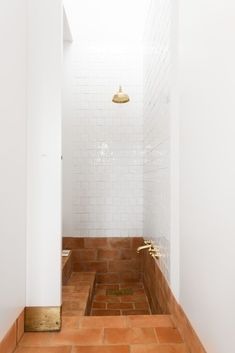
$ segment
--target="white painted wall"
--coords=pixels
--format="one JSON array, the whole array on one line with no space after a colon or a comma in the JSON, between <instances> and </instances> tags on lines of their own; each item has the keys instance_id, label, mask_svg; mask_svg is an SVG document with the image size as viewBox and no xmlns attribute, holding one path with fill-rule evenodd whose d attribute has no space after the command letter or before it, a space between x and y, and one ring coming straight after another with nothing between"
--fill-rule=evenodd
<instances>
[{"instance_id":1,"label":"white painted wall","mask_svg":"<svg viewBox=\"0 0 235 353\"><path fill-rule=\"evenodd\" d=\"M73 40L71 31L69 22L66 11L65 10L64 5L63 7L63 41L66 42L72 42Z\"/></svg>"},{"instance_id":2,"label":"white painted wall","mask_svg":"<svg viewBox=\"0 0 235 353\"><path fill-rule=\"evenodd\" d=\"M235 283L234 279L235 267L235 218L234 214L235 196L235 159L234 155L235 147L235 102L234 98L235 86L235 24L234 20L235 4L233 0L219 1L203 1L181 0L179 18L180 78L180 189L180 285L180 302L203 342L208 353L225 353L234 351L235 341Z\"/></svg>"},{"instance_id":3,"label":"white painted wall","mask_svg":"<svg viewBox=\"0 0 235 353\"><path fill-rule=\"evenodd\" d=\"M63 235L68 236L127 236L142 235L143 218L142 213L143 194L142 173L143 158L142 153L142 45L143 2L136 1L134 14L132 1L123 1L123 8L120 3L114 10L112 2L104 0L97 3L93 1L81 2L71 0L65 2L66 11L69 19L74 40L72 44L65 47L63 98ZM113 95L117 90L120 83L130 97L130 103L123 105L117 105L111 102Z\"/></svg>"},{"instance_id":4,"label":"white painted wall","mask_svg":"<svg viewBox=\"0 0 235 353\"><path fill-rule=\"evenodd\" d=\"M144 166L143 170L144 190L144 237L153 240L159 246L162 256L159 260L159 264L166 278L172 285L174 292L178 297L178 269L177 232L177 218L178 204L175 208L176 194L178 186L175 182L177 175L177 165L175 162L177 159L176 149L177 143L175 125L175 115L174 96L175 88L173 84L173 65L175 58L175 32L176 23L173 19L176 15L176 9L171 0L151 0L146 21L144 39L144 124L143 132L144 146ZM171 252L171 243L175 245Z\"/></svg>"},{"instance_id":5,"label":"white painted wall","mask_svg":"<svg viewBox=\"0 0 235 353\"><path fill-rule=\"evenodd\" d=\"M0 41L1 45L0 66L0 117L1 121L0 136L0 161L1 165L0 182L0 237L1 241L0 252L0 276L1 280L0 291L0 341L25 306L25 280L26 216L26 14L27 12L26 1L10 0L1 1L0 22Z\"/></svg>"},{"instance_id":6,"label":"white painted wall","mask_svg":"<svg viewBox=\"0 0 235 353\"><path fill-rule=\"evenodd\" d=\"M29 101L28 116L28 161L27 210L27 306L56 306L61 304L61 171L61 81L62 59L63 20L62 4L60 0L44 1L31 0L29 4L28 17L28 31L29 35L28 42L28 76L29 80L28 97Z\"/></svg>"}]
</instances>

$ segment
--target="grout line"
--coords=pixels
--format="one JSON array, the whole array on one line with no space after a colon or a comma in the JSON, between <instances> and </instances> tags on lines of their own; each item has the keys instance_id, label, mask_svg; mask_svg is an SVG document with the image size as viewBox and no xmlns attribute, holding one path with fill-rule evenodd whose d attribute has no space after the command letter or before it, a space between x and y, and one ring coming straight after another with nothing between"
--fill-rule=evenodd
<instances>
[{"instance_id":1,"label":"grout line","mask_svg":"<svg viewBox=\"0 0 235 353\"><path fill-rule=\"evenodd\" d=\"M125 328L128 328L128 320L129 322L128 317L127 315L123 317L126 319L124 319L125 323Z\"/></svg>"},{"instance_id":2,"label":"grout line","mask_svg":"<svg viewBox=\"0 0 235 353\"><path fill-rule=\"evenodd\" d=\"M154 329L154 333L156 338L157 343L160 344L159 338L158 337L156 328L152 328Z\"/></svg>"},{"instance_id":3,"label":"grout line","mask_svg":"<svg viewBox=\"0 0 235 353\"><path fill-rule=\"evenodd\" d=\"M102 345L104 345L105 341L104 343L105 339L105 328L102 328Z\"/></svg>"}]
</instances>

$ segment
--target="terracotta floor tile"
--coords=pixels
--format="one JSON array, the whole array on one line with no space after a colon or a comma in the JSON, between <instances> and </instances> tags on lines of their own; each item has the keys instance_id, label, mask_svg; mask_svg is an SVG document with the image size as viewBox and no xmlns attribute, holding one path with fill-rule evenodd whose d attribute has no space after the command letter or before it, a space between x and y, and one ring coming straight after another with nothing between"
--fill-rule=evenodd
<instances>
[{"instance_id":1,"label":"terracotta floor tile","mask_svg":"<svg viewBox=\"0 0 235 353\"><path fill-rule=\"evenodd\" d=\"M122 301L120 299L120 297L116 296L98 295L95 295L94 297L94 301L99 302L118 302Z\"/></svg>"},{"instance_id":2,"label":"terracotta floor tile","mask_svg":"<svg viewBox=\"0 0 235 353\"><path fill-rule=\"evenodd\" d=\"M83 301L85 300L72 300L74 301L70 300L72 301L63 301L62 308L62 310L66 311L69 310L84 310L82 309L86 308L87 302L87 300Z\"/></svg>"},{"instance_id":3,"label":"terracotta floor tile","mask_svg":"<svg viewBox=\"0 0 235 353\"><path fill-rule=\"evenodd\" d=\"M107 310L101 309L94 309L91 311L91 315L94 316L116 316L121 315L121 314L120 310L116 310L108 309Z\"/></svg>"},{"instance_id":4,"label":"terracotta floor tile","mask_svg":"<svg viewBox=\"0 0 235 353\"><path fill-rule=\"evenodd\" d=\"M72 346L68 347L62 346L64 347L21 347L17 348L15 352L13 353L71 353L72 349Z\"/></svg>"},{"instance_id":5,"label":"terracotta floor tile","mask_svg":"<svg viewBox=\"0 0 235 353\"><path fill-rule=\"evenodd\" d=\"M103 346L89 346L85 347L85 346L74 347L72 351L72 353L129 353L130 351L130 350L129 346L107 346L101 345Z\"/></svg>"},{"instance_id":6,"label":"terracotta floor tile","mask_svg":"<svg viewBox=\"0 0 235 353\"><path fill-rule=\"evenodd\" d=\"M66 285L62 287L62 293L68 293L75 292L76 288L76 286L75 286Z\"/></svg>"},{"instance_id":7,"label":"terracotta floor tile","mask_svg":"<svg viewBox=\"0 0 235 353\"><path fill-rule=\"evenodd\" d=\"M148 300L143 287L143 283L139 282L135 282L133 283L120 283L116 285L107 286L102 284L100 285L96 285L95 295L93 299L93 302L91 315L141 315L150 314ZM123 289L131 289L133 292L133 294L119 295L114 295L106 294L108 287L113 287ZM116 310L120 310L120 312L99 312L95 310L97 309Z\"/></svg>"},{"instance_id":8,"label":"terracotta floor tile","mask_svg":"<svg viewBox=\"0 0 235 353\"><path fill-rule=\"evenodd\" d=\"M106 328L108 329L104 329L104 342L108 344L121 344L119 343L127 344L146 343L144 344L151 343L155 343L156 341L156 336L153 329L151 328L128 328L124 329L110 328Z\"/></svg>"},{"instance_id":9,"label":"terracotta floor tile","mask_svg":"<svg viewBox=\"0 0 235 353\"><path fill-rule=\"evenodd\" d=\"M96 287L97 290L103 289L107 290L108 289L114 289L118 290L119 288L119 284L97 284Z\"/></svg>"},{"instance_id":10,"label":"terracotta floor tile","mask_svg":"<svg viewBox=\"0 0 235 353\"><path fill-rule=\"evenodd\" d=\"M96 287L95 291L95 295L97 296L101 296L99 295L104 296L102 295L106 296L106 293L107 289L97 289Z\"/></svg>"},{"instance_id":11,"label":"terracotta floor tile","mask_svg":"<svg viewBox=\"0 0 235 353\"><path fill-rule=\"evenodd\" d=\"M76 317L84 315L84 310L63 310L62 308L62 317L71 316L76 316Z\"/></svg>"},{"instance_id":12,"label":"terracotta floor tile","mask_svg":"<svg viewBox=\"0 0 235 353\"><path fill-rule=\"evenodd\" d=\"M89 292L91 286L86 284L80 283L75 287L76 292L80 293L85 292Z\"/></svg>"},{"instance_id":13,"label":"terracotta floor tile","mask_svg":"<svg viewBox=\"0 0 235 353\"><path fill-rule=\"evenodd\" d=\"M95 277L95 272L73 272L70 277L69 282L70 280L73 281L71 280L86 281L93 280Z\"/></svg>"},{"instance_id":14,"label":"terracotta floor tile","mask_svg":"<svg viewBox=\"0 0 235 353\"><path fill-rule=\"evenodd\" d=\"M52 341L54 345L92 345L100 344L102 343L103 335L103 329L99 329L81 328L82 329L74 330L62 331L58 333L55 333L51 334L52 338Z\"/></svg>"},{"instance_id":15,"label":"terracotta floor tile","mask_svg":"<svg viewBox=\"0 0 235 353\"><path fill-rule=\"evenodd\" d=\"M23 336L19 343L19 346L46 346L50 345L50 344L52 337L53 334L52 333L44 332L25 332Z\"/></svg>"},{"instance_id":16,"label":"terracotta floor tile","mask_svg":"<svg viewBox=\"0 0 235 353\"><path fill-rule=\"evenodd\" d=\"M133 304L128 302L129 303L108 303L107 305L107 309L133 309Z\"/></svg>"},{"instance_id":17,"label":"terracotta floor tile","mask_svg":"<svg viewBox=\"0 0 235 353\"><path fill-rule=\"evenodd\" d=\"M174 327L174 325L169 315L141 315L139 316L130 316L127 318L127 322L128 326L133 327Z\"/></svg>"},{"instance_id":18,"label":"terracotta floor tile","mask_svg":"<svg viewBox=\"0 0 235 353\"><path fill-rule=\"evenodd\" d=\"M78 276L74 276L72 273L66 284L66 286L74 286L79 285L77 284L81 282L81 280ZM85 284L90 284L90 283L87 279L86 281L87 283Z\"/></svg>"},{"instance_id":19,"label":"terracotta floor tile","mask_svg":"<svg viewBox=\"0 0 235 353\"><path fill-rule=\"evenodd\" d=\"M143 289L144 287L142 282L137 282L135 283L120 283L120 285L119 285L121 289L130 288L130 287L134 290Z\"/></svg>"},{"instance_id":20,"label":"terracotta floor tile","mask_svg":"<svg viewBox=\"0 0 235 353\"><path fill-rule=\"evenodd\" d=\"M155 329L156 331L157 336L160 343L182 343L183 341L180 334L177 329L178 328L160 327Z\"/></svg>"},{"instance_id":21,"label":"terracotta floor tile","mask_svg":"<svg viewBox=\"0 0 235 353\"><path fill-rule=\"evenodd\" d=\"M149 310L143 309L145 310L138 309L134 309L132 310L122 310L122 315L146 315L150 314Z\"/></svg>"},{"instance_id":22,"label":"terracotta floor tile","mask_svg":"<svg viewBox=\"0 0 235 353\"><path fill-rule=\"evenodd\" d=\"M92 272L73 272L67 283L68 286L90 286L94 284L95 278L95 274Z\"/></svg>"},{"instance_id":23,"label":"terracotta floor tile","mask_svg":"<svg viewBox=\"0 0 235 353\"><path fill-rule=\"evenodd\" d=\"M113 317L111 316L107 317L103 316L103 317L96 316L92 316L90 317L82 317L80 323L80 327L87 328L126 328L127 326L126 321L126 317L119 317L115 316Z\"/></svg>"},{"instance_id":24,"label":"terracotta floor tile","mask_svg":"<svg viewBox=\"0 0 235 353\"><path fill-rule=\"evenodd\" d=\"M77 284L73 285L64 285L62 288L62 293L66 294L67 293L76 292L80 293L89 291L90 289L90 282L89 284L85 284L82 282L78 282Z\"/></svg>"},{"instance_id":25,"label":"terracotta floor tile","mask_svg":"<svg viewBox=\"0 0 235 353\"><path fill-rule=\"evenodd\" d=\"M107 302L93 302L92 304L92 308L95 309L106 309L107 304L105 303ZM115 304L120 304L118 303L112 303Z\"/></svg>"},{"instance_id":26,"label":"terracotta floor tile","mask_svg":"<svg viewBox=\"0 0 235 353\"><path fill-rule=\"evenodd\" d=\"M133 290L134 291L134 295L138 295L136 296L141 295L145 295L145 291L144 288L140 288L136 289L132 288L132 285L131 287Z\"/></svg>"},{"instance_id":27,"label":"terracotta floor tile","mask_svg":"<svg viewBox=\"0 0 235 353\"><path fill-rule=\"evenodd\" d=\"M82 300L86 300L89 294L89 291L80 293L75 291L75 292L64 293L62 294L63 302L65 301Z\"/></svg>"},{"instance_id":28,"label":"terracotta floor tile","mask_svg":"<svg viewBox=\"0 0 235 353\"><path fill-rule=\"evenodd\" d=\"M184 344L162 345L152 344L149 344L145 345L132 345L130 348L130 353L189 353Z\"/></svg>"},{"instance_id":29,"label":"terracotta floor tile","mask_svg":"<svg viewBox=\"0 0 235 353\"><path fill-rule=\"evenodd\" d=\"M72 279L71 281L71 278L68 282L68 283L69 286L73 286L77 287L81 284L82 284L87 287L87 286L91 287L92 283L89 281L82 281L78 282L80 281L76 279Z\"/></svg>"},{"instance_id":30,"label":"terracotta floor tile","mask_svg":"<svg viewBox=\"0 0 235 353\"><path fill-rule=\"evenodd\" d=\"M80 285L89 286L89 289L92 285L92 282L90 281L86 281L75 279L73 280L69 280L68 283L70 285L77 287L79 286L80 288Z\"/></svg>"},{"instance_id":31,"label":"terracotta floor tile","mask_svg":"<svg viewBox=\"0 0 235 353\"><path fill-rule=\"evenodd\" d=\"M68 317L64 316L66 317L62 317L62 330L69 329L75 329L79 328L80 318L79 318L76 316L66 316Z\"/></svg>"},{"instance_id":32,"label":"terracotta floor tile","mask_svg":"<svg viewBox=\"0 0 235 353\"><path fill-rule=\"evenodd\" d=\"M133 295L128 295L130 296L121 296L120 299L121 297L121 302L146 302L146 300L147 300L145 295L137 295L139 296L135 295L137 296Z\"/></svg>"},{"instance_id":33,"label":"terracotta floor tile","mask_svg":"<svg viewBox=\"0 0 235 353\"><path fill-rule=\"evenodd\" d=\"M108 269L107 261L103 260L98 260L100 261L88 261L74 262L74 271L87 271L87 272L91 271L95 271L99 272L106 273Z\"/></svg>"},{"instance_id":34,"label":"terracotta floor tile","mask_svg":"<svg viewBox=\"0 0 235 353\"><path fill-rule=\"evenodd\" d=\"M135 309L145 309L149 310L149 305L147 301L145 302L135 303L134 305Z\"/></svg>"},{"instance_id":35,"label":"terracotta floor tile","mask_svg":"<svg viewBox=\"0 0 235 353\"><path fill-rule=\"evenodd\" d=\"M9 353L13 352L16 346L17 340L17 328L16 323L14 323L5 336L1 342L0 340L0 353Z\"/></svg>"},{"instance_id":36,"label":"terracotta floor tile","mask_svg":"<svg viewBox=\"0 0 235 353\"><path fill-rule=\"evenodd\" d=\"M111 296L107 296L107 303L116 303L121 302L121 297Z\"/></svg>"}]
</instances>

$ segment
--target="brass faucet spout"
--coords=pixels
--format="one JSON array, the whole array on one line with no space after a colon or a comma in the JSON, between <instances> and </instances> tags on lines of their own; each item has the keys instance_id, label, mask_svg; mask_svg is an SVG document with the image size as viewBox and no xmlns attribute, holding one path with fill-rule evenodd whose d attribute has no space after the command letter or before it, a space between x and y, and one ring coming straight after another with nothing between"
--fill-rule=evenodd
<instances>
[{"instance_id":1,"label":"brass faucet spout","mask_svg":"<svg viewBox=\"0 0 235 353\"><path fill-rule=\"evenodd\" d=\"M144 245L137 248L137 253L139 254L141 250L147 249L149 250L149 254L154 258L158 259L163 256L160 251L160 247L154 244L155 243L151 240L144 240Z\"/></svg>"},{"instance_id":2,"label":"brass faucet spout","mask_svg":"<svg viewBox=\"0 0 235 353\"><path fill-rule=\"evenodd\" d=\"M146 249L150 249L152 246L152 244L146 244L148 245L144 245L137 248L137 252L138 254L141 250Z\"/></svg>"}]
</instances>

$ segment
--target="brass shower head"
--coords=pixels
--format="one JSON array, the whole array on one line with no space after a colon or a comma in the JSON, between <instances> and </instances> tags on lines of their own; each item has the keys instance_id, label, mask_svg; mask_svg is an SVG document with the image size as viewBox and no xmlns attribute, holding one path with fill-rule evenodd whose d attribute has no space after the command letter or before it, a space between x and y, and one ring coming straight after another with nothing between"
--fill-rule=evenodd
<instances>
[{"instance_id":1,"label":"brass shower head","mask_svg":"<svg viewBox=\"0 0 235 353\"><path fill-rule=\"evenodd\" d=\"M119 90L113 97L112 101L115 103L116 103L120 104L129 102L129 100L130 100L128 95L122 91L122 87L120 85Z\"/></svg>"}]
</instances>

